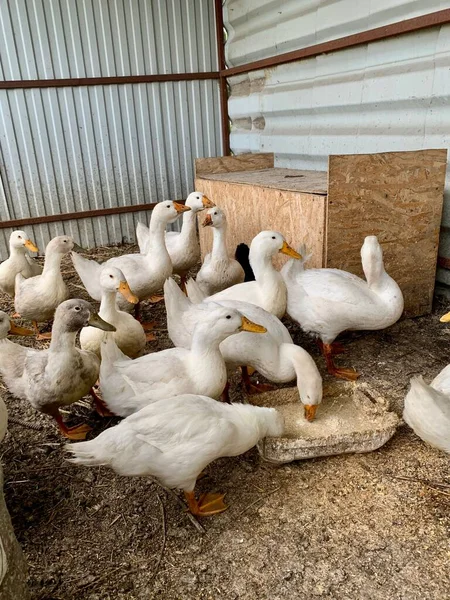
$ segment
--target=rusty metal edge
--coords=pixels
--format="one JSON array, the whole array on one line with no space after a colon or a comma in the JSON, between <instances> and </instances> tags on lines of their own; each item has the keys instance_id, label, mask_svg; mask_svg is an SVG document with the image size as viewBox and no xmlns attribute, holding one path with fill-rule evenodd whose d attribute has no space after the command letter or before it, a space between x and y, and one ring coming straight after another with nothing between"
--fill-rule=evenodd
<instances>
[{"instance_id":1,"label":"rusty metal edge","mask_svg":"<svg viewBox=\"0 0 450 600\"><path fill-rule=\"evenodd\" d=\"M185 73L121 76L53 79L27 80L14 80L0 81L0 89L21 89L44 88L67 87L80 87L100 85L112 85L165 82L188 81L197 80L220 79L220 74L216 71L211 72Z\"/></svg>"},{"instance_id":2,"label":"rusty metal edge","mask_svg":"<svg viewBox=\"0 0 450 600\"><path fill-rule=\"evenodd\" d=\"M413 32L428 28L450 23L450 9L445 9L413 18L346 36L286 53L234 67L221 69L219 73L221 78L228 77L261 69L269 68L331 52L341 50L371 42L380 41L388 38Z\"/></svg>"},{"instance_id":3,"label":"rusty metal edge","mask_svg":"<svg viewBox=\"0 0 450 600\"><path fill-rule=\"evenodd\" d=\"M228 102L228 94L226 78L221 76L219 80L220 102L221 121L222 143L222 150L224 156L230 155L230 136L229 125ZM223 18L223 7L222 0L215 0L215 13L216 33L218 56L219 73L224 71L226 69L225 52L224 27Z\"/></svg>"},{"instance_id":4,"label":"rusty metal edge","mask_svg":"<svg viewBox=\"0 0 450 600\"><path fill-rule=\"evenodd\" d=\"M65 213L33 217L4 221L0 221L0 229L43 224L47 223L64 221L69 220L75 220L112 215L145 211L150 211L155 207L157 203L151 203L147 204L142 204L118 207L98 209L69 213ZM179 203L184 204L186 200L175 200Z\"/></svg>"}]
</instances>

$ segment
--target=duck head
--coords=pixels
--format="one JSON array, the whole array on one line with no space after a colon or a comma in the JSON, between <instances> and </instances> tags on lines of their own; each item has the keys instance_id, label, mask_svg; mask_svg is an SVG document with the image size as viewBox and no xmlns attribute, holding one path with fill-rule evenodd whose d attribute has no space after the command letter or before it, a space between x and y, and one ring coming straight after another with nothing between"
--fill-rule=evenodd
<instances>
[{"instance_id":1,"label":"duck head","mask_svg":"<svg viewBox=\"0 0 450 600\"><path fill-rule=\"evenodd\" d=\"M186 200L185 206L190 207L192 211L196 213L201 211L206 208L210 208L215 206L213 202L207 198L204 194L200 192L195 191L190 193Z\"/></svg>"},{"instance_id":2,"label":"duck head","mask_svg":"<svg viewBox=\"0 0 450 600\"><path fill-rule=\"evenodd\" d=\"M71 251L80 252L84 250L73 239L72 237L68 236L56 236L47 244L46 251L46 255L49 251L51 252L64 255Z\"/></svg>"},{"instance_id":3,"label":"duck head","mask_svg":"<svg viewBox=\"0 0 450 600\"><path fill-rule=\"evenodd\" d=\"M208 303L209 305L202 318L197 324L194 331L199 330L206 332L211 339L222 341L231 335L244 331L255 333L266 333L268 329L251 321L244 316L237 310L223 307L218 305L213 308L210 305L214 303Z\"/></svg>"},{"instance_id":4,"label":"duck head","mask_svg":"<svg viewBox=\"0 0 450 600\"><path fill-rule=\"evenodd\" d=\"M279 252L296 259L302 259L301 255L292 248L286 241L280 232L266 230L261 232L256 236L253 239L251 243L250 251L253 255L256 251L260 255L266 258L271 258Z\"/></svg>"},{"instance_id":5,"label":"duck head","mask_svg":"<svg viewBox=\"0 0 450 600\"><path fill-rule=\"evenodd\" d=\"M163 201L156 205L152 212L151 221L157 220L163 223L167 224L172 223L183 213L191 210L191 207L172 201Z\"/></svg>"},{"instance_id":6,"label":"duck head","mask_svg":"<svg viewBox=\"0 0 450 600\"><path fill-rule=\"evenodd\" d=\"M102 270L100 276L100 285L105 291L112 292L118 292L129 302L136 305L139 301L139 298L133 294L123 273L120 269L106 265Z\"/></svg>"},{"instance_id":7,"label":"duck head","mask_svg":"<svg viewBox=\"0 0 450 600\"><path fill-rule=\"evenodd\" d=\"M36 246L23 230L18 230L12 232L10 236L10 248L18 250L22 249L26 249L32 252L38 252L38 248Z\"/></svg>"},{"instance_id":8,"label":"duck head","mask_svg":"<svg viewBox=\"0 0 450 600\"><path fill-rule=\"evenodd\" d=\"M219 229L225 226L227 221L225 213L218 207L213 207L208 210L205 218L202 224L203 227L210 226Z\"/></svg>"},{"instance_id":9,"label":"duck head","mask_svg":"<svg viewBox=\"0 0 450 600\"><path fill-rule=\"evenodd\" d=\"M90 326L95 327L108 332L115 332L116 328L102 319L96 312L89 302L79 299L70 299L60 304L55 312L55 317L54 328L61 327L66 331L71 332L76 332L80 330L84 327Z\"/></svg>"}]
</instances>

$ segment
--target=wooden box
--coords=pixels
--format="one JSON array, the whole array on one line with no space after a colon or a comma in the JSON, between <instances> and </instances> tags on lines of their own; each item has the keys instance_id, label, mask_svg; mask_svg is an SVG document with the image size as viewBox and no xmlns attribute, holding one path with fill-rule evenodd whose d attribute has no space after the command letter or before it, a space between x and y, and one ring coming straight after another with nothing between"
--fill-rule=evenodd
<instances>
[{"instance_id":1,"label":"wooden box","mask_svg":"<svg viewBox=\"0 0 450 600\"><path fill-rule=\"evenodd\" d=\"M405 152L329 156L328 171L306 171L274 168L274 154L252 154L196 160L195 189L201 191L225 211L228 219L228 251L233 256L237 243L244 242L248 244L259 231L266 229L280 231L295 249L304 242L313 256L306 266L341 268L363 277L359 251L366 235L377 235L383 248L386 271L399 283L405 298L405 315L416 316L430 312L433 298L445 178L447 149L432 149ZM211 248L212 230L199 227L202 258ZM277 266L281 266L285 259L281 254L277 260Z\"/></svg>"}]
</instances>

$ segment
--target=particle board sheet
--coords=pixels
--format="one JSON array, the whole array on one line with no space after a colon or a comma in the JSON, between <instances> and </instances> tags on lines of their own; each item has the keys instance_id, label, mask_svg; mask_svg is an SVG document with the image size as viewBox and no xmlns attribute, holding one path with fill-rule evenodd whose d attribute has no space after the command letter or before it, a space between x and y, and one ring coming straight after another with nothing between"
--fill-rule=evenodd
<instances>
[{"instance_id":1,"label":"particle board sheet","mask_svg":"<svg viewBox=\"0 0 450 600\"><path fill-rule=\"evenodd\" d=\"M228 156L208 158L200 158L195 160L195 177L204 176L210 174L225 173L241 171L247 171L265 169L274 167L274 153L247 153L234 156Z\"/></svg>"},{"instance_id":2,"label":"particle board sheet","mask_svg":"<svg viewBox=\"0 0 450 600\"><path fill-rule=\"evenodd\" d=\"M207 178L212 180L239 183L246 185L254 185L277 189L310 193L320 195L327 195L327 171L300 170L281 168L265 168L260 170L248 171L243 171L230 173L208 174Z\"/></svg>"},{"instance_id":3,"label":"particle board sheet","mask_svg":"<svg viewBox=\"0 0 450 600\"><path fill-rule=\"evenodd\" d=\"M363 274L360 259L360 249L365 235L377 235L383 249L386 271L399 283L405 298L405 314L410 317L430 312L433 295L443 198L447 153L446 149L355 155L337 155L329 157L328 210L325 261L327 267L343 268L359 275Z\"/></svg>"},{"instance_id":4,"label":"particle board sheet","mask_svg":"<svg viewBox=\"0 0 450 600\"><path fill-rule=\"evenodd\" d=\"M234 255L237 244L243 242L249 245L254 236L263 230L277 230L284 235L288 243L297 249L304 242L313 255L307 266L322 267L325 224L325 212L326 196L279 190L262 186L251 186L208 179L196 178L195 188L203 192L226 213L228 223L227 238L227 246L230 257ZM200 214L199 223L202 258L212 249L212 231L210 227L201 227L204 216ZM286 257L280 254L273 262L278 269L285 263Z\"/></svg>"}]
</instances>

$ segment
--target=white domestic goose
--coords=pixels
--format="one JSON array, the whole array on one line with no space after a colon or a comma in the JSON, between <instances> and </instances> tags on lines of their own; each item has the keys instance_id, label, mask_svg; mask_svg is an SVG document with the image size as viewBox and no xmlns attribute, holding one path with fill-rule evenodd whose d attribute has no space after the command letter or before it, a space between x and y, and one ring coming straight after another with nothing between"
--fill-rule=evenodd
<instances>
[{"instance_id":1,"label":"white domestic goose","mask_svg":"<svg viewBox=\"0 0 450 600\"><path fill-rule=\"evenodd\" d=\"M281 234L274 231L261 231L251 242L249 258L255 277L255 281L240 283L208 297L208 300L216 301L227 300L238 300L251 303L261 307L280 318L284 315L286 310L287 296L286 286L281 275L273 266L272 259L279 251L295 259L302 258L299 254L289 246Z\"/></svg>"},{"instance_id":2,"label":"white domestic goose","mask_svg":"<svg viewBox=\"0 0 450 600\"><path fill-rule=\"evenodd\" d=\"M203 227L210 226L213 230L213 243L211 252L206 255L203 263L196 277L196 281L202 291L208 296L221 291L229 287L243 282L245 275L244 270L237 260L229 257L227 252L226 241L227 221L225 213L219 207L215 207L208 210L203 223Z\"/></svg>"},{"instance_id":3,"label":"white domestic goose","mask_svg":"<svg viewBox=\"0 0 450 600\"><path fill-rule=\"evenodd\" d=\"M323 353L326 359L328 371L338 377L353 380L359 376L353 368L338 368L334 363L334 353L333 342L340 333L346 330L379 330L390 326L399 319L403 311L404 302L402 293L398 285L385 271L382 250L376 236L366 236L361 251L362 265L367 281L343 270L325 268L321 269L304 269L303 261L288 261L281 271L288 290L287 312L291 318L298 322L303 330L316 336L321 340Z\"/></svg>"}]
</instances>

